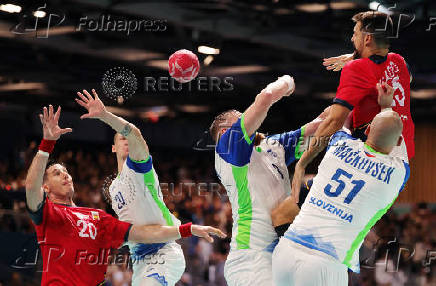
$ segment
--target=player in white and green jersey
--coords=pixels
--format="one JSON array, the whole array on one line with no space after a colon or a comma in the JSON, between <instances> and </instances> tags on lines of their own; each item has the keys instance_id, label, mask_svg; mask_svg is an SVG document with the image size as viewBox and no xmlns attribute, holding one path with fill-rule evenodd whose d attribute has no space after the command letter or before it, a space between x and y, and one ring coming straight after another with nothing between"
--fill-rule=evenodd
<instances>
[{"instance_id":1,"label":"player in white and green jersey","mask_svg":"<svg viewBox=\"0 0 436 286\"><path fill-rule=\"evenodd\" d=\"M109 191L113 208L120 220L133 223L148 224L155 224L173 226L179 226L180 222L174 215L170 213L164 202L159 183L158 177L153 167L152 158L150 154L145 160L135 161L130 156L131 148L127 145L129 149L129 155L123 160L123 151L128 140L123 136L117 133L114 138L113 150L117 153L117 161L123 165L118 169L119 173L110 186ZM132 260L133 270L132 285L174 285L181 277L185 269L185 262L183 253L180 245L175 242L169 243L147 244L128 243Z\"/></svg>"},{"instance_id":2,"label":"player in white and green jersey","mask_svg":"<svg viewBox=\"0 0 436 286\"><path fill-rule=\"evenodd\" d=\"M269 109L273 103L293 92L293 79L289 76L284 76L267 86L256 98L254 103L242 114L234 110L225 112L216 117L210 128L210 133L217 143L215 151L215 165L216 171L223 185L227 191L232 208L233 225L232 232L231 249L226 262L224 272L228 286L248 285L253 286L257 285L262 286L272 285L272 251L277 242L277 238L271 218L271 213L291 192L287 166L300 157L303 150L300 149L305 136L314 132L320 121L314 121L297 130L270 136L266 136L256 132L266 116ZM295 203L295 215L299 209Z\"/></svg>"},{"instance_id":3,"label":"player in white and green jersey","mask_svg":"<svg viewBox=\"0 0 436 286\"><path fill-rule=\"evenodd\" d=\"M273 258L273 270L274 282L276 286L302 285L309 286L313 285L340 286L348 285L347 268L359 272L359 249L365 237L372 227L392 205L408 179L410 170L407 162L390 154L394 147L401 144L402 121L398 114L392 110L379 113L373 120L367 132L368 138L365 143L340 130L332 136L325 156L320 165L307 198L300 211L274 251Z\"/></svg>"},{"instance_id":4,"label":"player in white and green jersey","mask_svg":"<svg viewBox=\"0 0 436 286\"><path fill-rule=\"evenodd\" d=\"M95 110L88 109L89 114L101 113L105 115L97 117L118 132L114 137L114 143L111 150L116 154L118 168L118 175L109 187L110 199L113 209L120 220L136 224L155 224L173 226L179 226L180 222L168 209L164 203L157 175L153 167L152 159L147 145L139 129L125 120L105 110L104 106L93 89L94 98L85 91L86 98L82 93L77 93L83 101L92 101L91 107ZM129 243L129 245L133 268L132 286L170 286L179 281L185 269L185 259L180 245L174 241L169 243L146 244L136 243Z\"/></svg>"}]
</instances>

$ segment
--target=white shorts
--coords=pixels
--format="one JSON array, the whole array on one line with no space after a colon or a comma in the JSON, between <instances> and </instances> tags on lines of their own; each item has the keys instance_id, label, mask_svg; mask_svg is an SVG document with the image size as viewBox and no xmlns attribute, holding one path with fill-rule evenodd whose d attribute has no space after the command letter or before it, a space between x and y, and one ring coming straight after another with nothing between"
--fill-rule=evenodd
<instances>
[{"instance_id":1,"label":"white shorts","mask_svg":"<svg viewBox=\"0 0 436 286\"><path fill-rule=\"evenodd\" d=\"M227 282L228 286L272 286L272 253L260 250L244 249L238 250L231 250L228 256L224 268L224 275Z\"/></svg>"},{"instance_id":2,"label":"white shorts","mask_svg":"<svg viewBox=\"0 0 436 286\"><path fill-rule=\"evenodd\" d=\"M172 286L179 281L185 270L185 260L183 252L179 244L172 242L167 244L156 252L155 254L145 256L145 258L140 261L132 261L133 267L132 286L140 285L143 279L147 277L151 277L155 279L164 286Z\"/></svg>"},{"instance_id":3,"label":"white shorts","mask_svg":"<svg viewBox=\"0 0 436 286\"><path fill-rule=\"evenodd\" d=\"M326 286L348 286L348 278L347 267L329 255L306 247L296 243L286 238L282 237L274 250L272 260L272 269L275 286L317 286L321 285Z\"/></svg>"}]
</instances>

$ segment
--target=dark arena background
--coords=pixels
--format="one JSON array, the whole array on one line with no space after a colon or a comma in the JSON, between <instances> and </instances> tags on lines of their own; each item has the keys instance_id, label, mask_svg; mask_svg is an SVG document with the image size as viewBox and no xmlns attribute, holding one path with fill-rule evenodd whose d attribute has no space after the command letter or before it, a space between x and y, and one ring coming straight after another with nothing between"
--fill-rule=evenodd
<instances>
[{"instance_id":1,"label":"dark arena background","mask_svg":"<svg viewBox=\"0 0 436 286\"><path fill-rule=\"evenodd\" d=\"M97 120L79 118L85 112L74 100L77 91L96 89L109 111L135 124L141 131L150 148L166 205L181 221L218 227L231 236L232 211L225 189L220 184L214 168L213 143L207 132L212 121L219 112L231 109L245 110L264 87L281 75L288 74L294 77L296 86L295 94L276 103L259 130L277 133L295 129L314 118L332 103L339 82L340 72L327 71L323 64L323 58L352 53L353 15L361 11L376 10L391 14L395 28L391 38L391 51L401 54L405 59L413 76L411 87L411 113L416 126L415 133L416 156L412 159L410 180L392 208L375 226L378 237L376 243L365 242L360 250L361 272L350 276L349 285L436 285L436 26L436 2L432 0L386 1L379 3L372 1L199 0L193 1L164 0L148 1L95 0L65 1L57 0L33 1L1 0L0 5L0 201L0 285L41 285L42 262L34 227L26 210L25 195L26 172L42 138L42 128L38 115L45 105L62 106L60 127L72 127L73 132L62 136L50 158L64 163L74 180L76 205L102 209L115 215L104 199L104 191L117 173L116 156L111 152L114 130ZM226 286L223 271L229 248L230 238L209 244L202 239L192 238L180 240L186 259L186 271L177 285ZM168 57L179 49L192 50L200 61L200 75L189 83L180 84L168 75ZM124 247L115 251L120 259L108 266L106 285L131 285L132 274L127 251ZM322 155L308 167L307 173L315 174ZM293 164L288 171L293 175Z\"/></svg>"}]
</instances>

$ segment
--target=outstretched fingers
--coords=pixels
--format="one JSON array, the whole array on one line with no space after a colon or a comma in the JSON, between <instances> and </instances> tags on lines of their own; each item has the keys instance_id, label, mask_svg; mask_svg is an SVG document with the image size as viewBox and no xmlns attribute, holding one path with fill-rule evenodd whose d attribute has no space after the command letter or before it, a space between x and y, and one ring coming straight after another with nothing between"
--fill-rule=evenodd
<instances>
[{"instance_id":1,"label":"outstretched fingers","mask_svg":"<svg viewBox=\"0 0 436 286\"><path fill-rule=\"evenodd\" d=\"M82 92L77 92L77 94L83 102L88 103L89 101L90 100L81 93Z\"/></svg>"},{"instance_id":2,"label":"outstretched fingers","mask_svg":"<svg viewBox=\"0 0 436 286\"><path fill-rule=\"evenodd\" d=\"M48 116L49 116L49 120L52 120L54 116L53 107L50 103L49 107Z\"/></svg>"},{"instance_id":3,"label":"outstretched fingers","mask_svg":"<svg viewBox=\"0 0 436 286\"><path fill-rule=\"evenodd\" d=\"M96 100L100 99L99 98L97 93L94 88L93 90L92 88L92 92Z\"/></svg>"},{"instance_id":4,"label":"outstretched fingers","mask_svg":"<svg viewBox=\"0 0 436 286\"><path fill-rule=\"evenodd\" d=\"M335 57L325 58L323 60L323 64L324 66L328 66L336 63L340 58L339 56Z\"/></svg>"},{"instance_id":5,"label":"outstretched fingers","mask_svg":"<svg viewBox=\"0 0 436 286\"><path fill-rule=\"evenodd\" d=\"M87 104L82 100L75 98L75 101L80 105L85 108L87 108Z\"/></svg>"},{"instance_id":6,"label":"outstretched fingers","mask_svg":"<svg viewBox=\"0 0 436 286\"><path fill-rule=\"evenodd\" d=\"M58 122L60 115L61 110L61 106L58 106L58 108L55 114L54 113L54 118L55 122Z\"/></svg>"},{"instance_id":7,"label":"outstretched fingers","mask_svg":"<svg viewBox=\"0 0 436 286\"><path fill-rule=\"evenodd\" d=\"M47 107L44 106L43 109L43 115L44 121L45 123L48 119L48 112Z\"/></svg>"},{"instance_id":8,"label":"outstretched fingers","mask_svg":"<svg viewBox=\"0 0 436 286\"><path fill-rule=\"evenodd\" d=\"M213 227L209 227L207 231L207 232L217 236L221 238L226 238L226 234L219 229Z\"/></svg>"},{"instance_id":9,"label":"outstretched fingers","mask_svg":"<svg viewBox=\"0 0 436 286\"><path fill-rule=\"evenodd\" d=\"M94 99L89 93L87 90L83 90L83 92L87 97L90 101L94 100Z\"/></svg>"},{"instance_id":10,"label":"outstretched fingers","mask_svg":"<svg viewBox=\"0 0 436 286\"><path fill-rule=\"evenodd\" d=\"M210 233L205 232L203 235L203 238L207 240L209 243L213 243L214 240L213 239L209 234Z\"/></svg>"},{"instance_id":11,"label":"outstretched fingers","mask_svg":"<svg viewBox=\"0 0 436 286\"><path fill-rule=\"evenodd\" d=\"M386 90L387 94L390 95L394 93L393 87L388 84L389 83L383 82L383 86Z\"/></svg>"},{"instance_id":12,"label":"outstretched fingers","mask_svg":"<svg viewBox=\"0 0 436 286\"><path fill-rule=\"evenodd\" d=\"M68 133L72 132L72 128L62 128L64 129L60 129L59 133L62 135Z\"/></svg>"}]
</instances>

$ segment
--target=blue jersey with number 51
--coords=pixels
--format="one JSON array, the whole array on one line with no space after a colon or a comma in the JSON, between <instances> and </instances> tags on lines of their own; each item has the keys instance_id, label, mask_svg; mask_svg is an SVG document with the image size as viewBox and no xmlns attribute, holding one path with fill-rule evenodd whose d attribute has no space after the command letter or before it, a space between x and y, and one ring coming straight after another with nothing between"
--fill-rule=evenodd
<instances>
[{"instance_id":1,"label":"blue jersey with number 51","mask_svg":"<svg viewBox=\"0 0 436 286\"><path fill-rule=\"evenodd\" d=\"M318 173L314 179L311 189L298 215L285 234L286 238L310 248L329 254L355 272L359 272L359 249L365 237L371 228L387 211L392 205L408 179L410 173L408 164L399 158L377 152L360 140L352 137L344 131L340 131L333 135L326 154L318 168Z\"/></svg>"}]
</instances>

